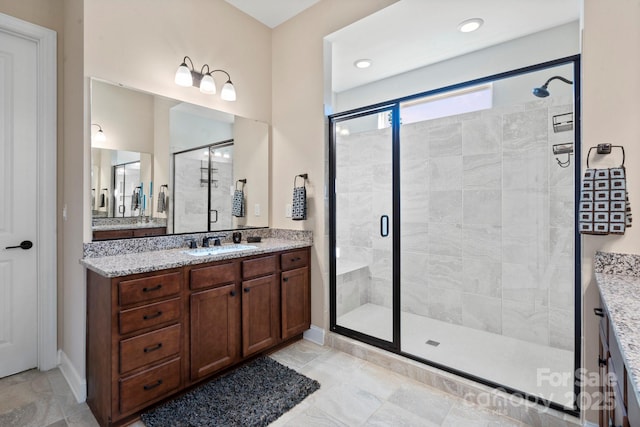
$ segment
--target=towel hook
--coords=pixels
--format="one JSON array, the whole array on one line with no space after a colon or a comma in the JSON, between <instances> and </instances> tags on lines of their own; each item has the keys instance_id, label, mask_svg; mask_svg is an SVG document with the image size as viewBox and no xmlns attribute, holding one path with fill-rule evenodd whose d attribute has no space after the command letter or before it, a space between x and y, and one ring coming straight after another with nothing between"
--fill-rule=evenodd
<instances>
[{"instance_id":1,"label":"towel hook","mask_svg":"<svg viewBox=\"0 0 640 427\"><path fill-rule=\"evenodd\" d=\"M607 143L603 143L596 146L590 147L587 156L587 168L589 168L589 160L591 152L595 148L597 154L605 155L606 154L610 154L612 148L620 148L622 152L622 162L621 166L624 167L625 159L625 153L623 145L614 145Z\"/></svg>"},{"instance_id":2,"label":"towel hook","mask_svg":"<svg viewBox=\"0 0 640 427\"><path fill-rule=\"evenodd\" d=\"M247 179L246 178L244 179L240 179L236 181L236 191L238 188L238 183L242 183L241 190L243 189L245 184L247 183Z\"/></svg>"}]
</instances>

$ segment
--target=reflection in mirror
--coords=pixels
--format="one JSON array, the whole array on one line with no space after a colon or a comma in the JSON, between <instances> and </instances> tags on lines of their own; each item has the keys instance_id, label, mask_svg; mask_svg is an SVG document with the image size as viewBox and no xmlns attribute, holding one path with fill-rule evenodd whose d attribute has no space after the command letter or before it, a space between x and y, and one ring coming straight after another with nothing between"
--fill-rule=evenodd
<instances>
[{"instance_id":1,"label":"reflection in mirror","mask_svg":"<svg viewBox=\"0 0 640 427\"><path fill-rule=\"evenodd\" d=\"M269 226L269 198L268 193L269 171L269 128L268 124L168 98L122 87L92 78L91 85L91 122L100 124L105 136L105 141L92 140L92 180L90 200L93 217L93 231L105 230L158 227L164 233L183 233ZM235 182L241 179L247 180L243 195L245 214L239 217L233 216L231 210ZM114 237L126 237L127 233L119 233ZM211 161L203 155L206 149ZM132 197L138 191L139 197Z\"/></svg>"},{"instance_id":2,"label":"reflection in mirror","mask_svg":"<svg viewBox=\"0 0 640 427\"><path fill-rule=\"evenodd\" d=\"M208 231L225 230L232 228L232 196L230 190L233 179L233 142L227 141L174 154L174 182L176 206L180 207L181 211L176 213L174 223L174 232L178 233L200 231L204 230Z\"/></svg>"}]
</instances>

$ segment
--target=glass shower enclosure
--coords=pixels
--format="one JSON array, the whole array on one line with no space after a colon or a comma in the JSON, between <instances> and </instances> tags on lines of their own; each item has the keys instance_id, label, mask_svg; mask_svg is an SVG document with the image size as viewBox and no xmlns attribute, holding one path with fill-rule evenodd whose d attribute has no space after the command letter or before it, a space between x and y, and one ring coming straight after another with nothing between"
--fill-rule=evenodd
<instances>
[{"instance_id":1,"label":"glass shower enclosure","mask_svg":"<svg viewBox=\"0 0 640 427\"><path fill-rule=\"evenodd\" d=\"M577 233L575 203L579 169L579 57L571 57L330 116L330 218L331 330L463 376L572 413L577 412L575 374L580 365L579 237ZM539 97L531 92L554 76L563 76L547 84L548 97Z\"/></svg>"}]
</instances>

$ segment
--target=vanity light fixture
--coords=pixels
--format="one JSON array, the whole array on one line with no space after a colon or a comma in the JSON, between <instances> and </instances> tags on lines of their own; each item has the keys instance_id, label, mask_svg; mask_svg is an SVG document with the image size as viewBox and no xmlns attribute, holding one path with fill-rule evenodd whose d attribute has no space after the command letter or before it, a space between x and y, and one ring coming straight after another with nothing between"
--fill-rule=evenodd
<instances>
[{"instance_id":1,"label":"vanity light fixture","mask_svg":"<svg viewBox=\"0 0 640 427\"><path fill-rule=\"evenodd\" d=\"M99 129L93 137L94 141L99 142L105 142L106 140L106 136L103 131L100 125L98 124L92 124L92 126L97 126Z\"/></svg>"},{"instance_id":2,"label":"vanity light fixture","mask_svg":"<svg viewBox=\"0 0 640 427\"><path fill-rule=\"evenodd\" d=\"M357 68L362 69L368 68L372 65L372 61L369 59L359 59L354 62L354 66Z\"/></svg>"},{"instance_id":3,"label":"vanity light fixture","mask_svg":"<svg viewBox=\"0 0 640 427\"><path fill-rule=\"evenodd\" d=\"M484 20L480 18L473 18L462 21L458 26L458 30L461 32L465 33L472 32L477 30L484 24Z\"/></svg>"},{"instance_id":4,"label":"vanity light fixture","mask_svg":"<svg viewBox=\"0 0 640 427\"><path fill-rule=\"evenodd\" d=\"M175 74L175 83L181 86L187 87L192 86L198 87L202 93L209 94L216 94L217 90L212 74L216 72L224 73L227 77L227 80L223 86L220 95L222 100L229 101L236 101L236 95L235 89L231 81L229 73L221 69L210 70L209 64L204 64L199 72L196 72L192 60L186 55ZM186 64L188 59L191 67Z\"/></svg>"}]
</instances>

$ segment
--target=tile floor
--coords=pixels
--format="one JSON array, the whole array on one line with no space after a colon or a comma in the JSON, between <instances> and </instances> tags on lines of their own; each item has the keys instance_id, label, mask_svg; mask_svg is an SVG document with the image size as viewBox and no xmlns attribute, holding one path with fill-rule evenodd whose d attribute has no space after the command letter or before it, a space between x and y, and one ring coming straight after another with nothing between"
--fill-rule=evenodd
<instances>
[{"instance_id":1,"label":"tile floor","mask_svg":"<svg viewBox=\"0 0 640 427\"><path fill-rule=\"evenodd\" d=\"M272 426L414 426L429 427L433 426L450 427L526 427L526 425L472 405L462 400L348 354L301 340L271 355L276 360L320 382L321 388L272 424ZM17 427L38 426L55 427L98 426L85 402L78 405L58 368L47 372L31 371L0 379L0 427ZM131 427L145 427L140 421Z\"/></svg>"}]
</instances>

